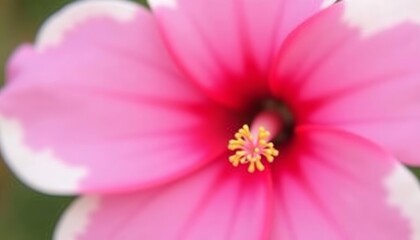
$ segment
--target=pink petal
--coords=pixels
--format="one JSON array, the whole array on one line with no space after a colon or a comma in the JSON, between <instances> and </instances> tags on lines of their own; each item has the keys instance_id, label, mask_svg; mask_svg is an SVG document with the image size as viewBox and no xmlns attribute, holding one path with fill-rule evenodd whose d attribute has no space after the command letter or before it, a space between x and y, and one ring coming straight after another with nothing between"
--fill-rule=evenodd
<instances>
[{"instance_id":1,"label":"pink petal","mask_svg":"<svg viewBox=\"0 0 420 240\"><path fill-rule=\"evenodd\" d=\"M275 194L277 195L276 220L272 239L282 239L303 240L312 239L335 240L339 239L348 240L370 240L374 239L389 240L416 240L420 238L420 187L415 177L392 157L373 144L355 135L340 131L317 127L300 127L296 132L296 137L292 150L286 154L277 167L278 171L274 178Z\"/></svg>"},{"instance_id":2,"label":"pink petal","mask_svg":"<svg viewBox=\"0 0 420 240\"><path fill-rule=\"evenodd\" d=\"M219 101L234 107L244 106L255 98L265 93L268 70L272 63L274 54L290 31L304 20L332 2L331 0L314 0L310 1L300 0L245 0L237 1L215 0L150 0L150 4L154 13L156 14L168 47L174 58L179 65L188 76L197 82L199 86L208 90L210 95Z\"/></svg>"},{"instance_id":3,"label":"pink petal","mask_svg":"<svg viewBox=\"0 0 420 240\"><path fill-rule=\"evenodd\" d=\"M295 111L300 122L333 125L358 134L374 141L393 153L397 158L405 163L420 165L420 149L417 145L420 140L420 62L418 58L420 54L420 19L418 2L413 0L396 1L392 0L354 1L342 1L321 13L300 27L287 41L279 57L276 73L271 84L276 95L285 99Z\"/></svg>"},{"instance_id":4,"label":"pink petal","mask_svg":"<svg viewBox=\"0 0 420 240\"><path fill-rule=\"evenodd\" d=\"M270 175L266 173L249 176L239 176L224 159L219 159L222 163L214 164L186 178L165 186L131 194L102 196L96 197L92 196L79 199L70 207L62 219L56 231L56 240L122 239L127 240L149 239L158 240L178 239L187 240L212 240L217 239L244 240L267 239L267 222L270 216L271 202L271 194Z\"/></svg>"},{"instance_id":5,"label":"pink petal","mask_svg":"<svg viewBox=\"0 0 420 240\"><path fill-rule=\"evenodd\" d=\"M1 128L1 142L7 162L26 183L43 191L55 193L118 191L158 184L179 177L209 162L226 149L226 144L231 134L228 129L235 131L234 121L228 121L224 111L206 99L203 94L181 77L169 59L159 38L154 18L146 11L136 5L122 1L80 1L63 10L48 22L35 46L23 46L11 59L8 70L8 84L0 96ZM81 19L83 15L91 13L85 9L93 9L92 14L108 5L115 11L119 9L112 4L136 7L129 11L131 18L121 20L106 12ZM68 31L58 29L56 24L61 23ZM50 44L46 36L56 36ZM78 22L77 26L70 25L72 20Z\"/></svg>"}]
</instances>

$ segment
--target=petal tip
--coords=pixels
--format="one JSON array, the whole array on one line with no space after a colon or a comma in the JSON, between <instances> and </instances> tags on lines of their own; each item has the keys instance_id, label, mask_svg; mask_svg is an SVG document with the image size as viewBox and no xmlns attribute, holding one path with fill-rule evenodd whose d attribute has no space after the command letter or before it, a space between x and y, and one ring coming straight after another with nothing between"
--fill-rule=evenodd
<instances>
[{"instance_id":1,"label":"petal tip","mask_svg":"<svg viewBox=\"0 0 420 240\"><path fill-rule=\"evenodd\" d=\"M402 216L409 221L411 230L412 231L411 238L412 240L416 240L420 239L420 185L417 180L411 172L406 168L402 165L398 164L396 166L389 176L386 178L385 183L386 188L389 194L388 199L388 203L392 206L398 208L401 212Z\"/></svg>"},{"instance_id":2,"label":"petal tip","mask_svg":"<svg viewBox=\"0 0 420 240\"><path fill-rule=\"evenodd\" d=\"M53 240L75 240L79 238L81 234L85 232L89 225L92 214L99 208L100 204L100 198L96 196L91 196L87 197L84 197L77 200L68 208L60 220L55 230Z\"/></svg>"},{"instance_id":3,"label":"petal tip","mask_svg":"<svg viewBox=\"0 0 420 240\"><path fill-rule=\"evenodd\" d=\"M321 5L321 8L326 8L334 4L335 2L336 4L336 0L324 0Z\"/></svg>"},{"instance_id":4,"label":"petal tip","mask_svg":"<svg viewBox=\"0 0 420 240\"><path fill-rule=\"evenodd\" d=\"M391 0L374 0L368 1L352 0L350 1L343 1L345 10L344 17L344 21L361 30L363 36L368 37L377 33L396 26L403 23L413 23L420 24L420 16L418 13L420 10L420 5L418 1L408 0L397 1Z\"/></svg>"},{"instance_id":5,"label":"petal tip","mask_svg":"<svg viewBox=\"0 0 420 240\"><path fill-rule=\"evenodd\" d=\"M51 150L47 149L39 151L34 151L27 146L24 141L24 132L22 127L17 121L8 119L0 115L0 145L5 161L12 170L24 182L28 185L42 192L58 194L72 194L78 189L80 182L87 174L87 169L80 167L69 166L63 163Z\"/></svg>"},{"instance_id":6,"label":"petal tip","mask_svg":"<svg viewBox=\"0 0 420 240\"><path fill-rule=\"evenodd\" d=\"M48 19L41 28L36 38L36 46L38 50L42 50L48 47L57 45L62 41L64 34L79 24L91 18L104 16L112 18L117 21L123 22L132 20L135 16L136 12L140 7L136 3L124 0L92 0L86 1L78 1L68 5Z\"/></svg>"},{"instance_id":7,"label":"petal tip","mask_svg":"<svg viewBox=\"0 0 420 240\"><path fill-rule=\"evenodd\" d=\"M178 5L177 4L176 0L151 0L150 3L153 8L164 7L170 8L174 8Z\"/></svg>"}]
</instances>

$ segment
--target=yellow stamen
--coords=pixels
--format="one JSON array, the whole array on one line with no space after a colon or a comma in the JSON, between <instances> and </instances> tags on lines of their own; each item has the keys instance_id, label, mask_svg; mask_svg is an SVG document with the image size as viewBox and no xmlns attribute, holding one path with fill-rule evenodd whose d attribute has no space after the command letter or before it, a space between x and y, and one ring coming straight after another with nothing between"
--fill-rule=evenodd
<instances>
[{"instance_id":1,"label":"yellow stamen","mask_svg":"<svg viewBox=\"0 0 420 240\"><path fill-rule=\"evenodd\" d=\"M270 132L265 129L266 128L261 127L258 129L258 133L256 138L252 135L250 129L248 125L244 125L235 135L235 138L229 141L228 149L236 152L233 155L229 157L229 161L236 167L240 164L249 164L248 169L249 172L252 173L256 170L263 171L265 167L261 160L263 155L266 158L267 162L271 163L274 161L274 157L278 156L279 152L274 148L274 144L271 142L269 142Z\"/></svg>"}]
</instances>

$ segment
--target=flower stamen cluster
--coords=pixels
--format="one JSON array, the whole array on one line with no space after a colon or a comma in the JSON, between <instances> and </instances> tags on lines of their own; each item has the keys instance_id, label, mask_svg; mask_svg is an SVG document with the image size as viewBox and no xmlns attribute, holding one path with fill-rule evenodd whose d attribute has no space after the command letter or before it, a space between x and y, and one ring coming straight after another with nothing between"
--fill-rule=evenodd
<instances>
[{"instance_id":1,"label":"flower stamen cluster","mask_svg":"<svg viewBox=\"0 0 420 240\"><path fill-rule=\"evenodd\" d=\"M228 146L228 150L235 151L234 155L230 156L229 160L235 168L241 164L249 164L248 171L251 173L255 172L255 168L262 172L265 168L265 167L261 160L262 160L263 155L267 161L267 162L271 163L274 161L274 157L278 156L279 152L274 148L274 144L270 140L270 132L263 127L259 127L258 130L257 137L254 137L250 130L249 126L245 124L235 135L235 139L230 140Z\"/></svg>"}]
</instances>

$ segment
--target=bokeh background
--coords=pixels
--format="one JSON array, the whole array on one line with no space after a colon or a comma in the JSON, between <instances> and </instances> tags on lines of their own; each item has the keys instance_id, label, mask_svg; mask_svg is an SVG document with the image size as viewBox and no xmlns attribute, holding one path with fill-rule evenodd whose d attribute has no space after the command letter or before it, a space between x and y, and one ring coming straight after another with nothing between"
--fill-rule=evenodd
<instances>
[{"instance_id":1,"label":"bokeh background","mask_svg":"<svg viewBox=\"0 0 420 240\"><path fill-rule=\"evenodd\" d=\"M54 227L61 213L72 200L72 197L63 197L47 196L33 191L20 183L0 160L0 240L47 240L51 238ZM4 78L4 66L8 57L18 45L24 42L32 42L37 30L45 19L60 8L72 0L0 0L0 82L2 85ZM146 5L146 0L137 0L137 2ZM420 177L420 170L413 170Z\"/></svg>"}]
</instances>

